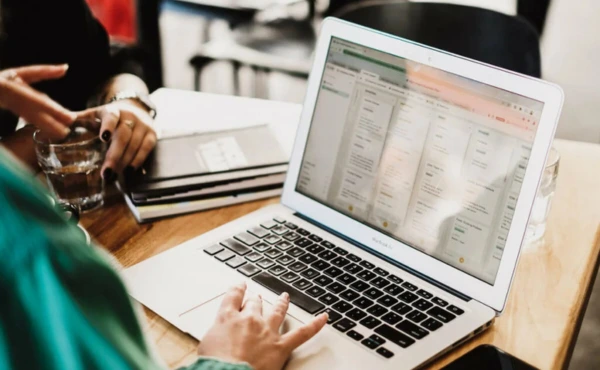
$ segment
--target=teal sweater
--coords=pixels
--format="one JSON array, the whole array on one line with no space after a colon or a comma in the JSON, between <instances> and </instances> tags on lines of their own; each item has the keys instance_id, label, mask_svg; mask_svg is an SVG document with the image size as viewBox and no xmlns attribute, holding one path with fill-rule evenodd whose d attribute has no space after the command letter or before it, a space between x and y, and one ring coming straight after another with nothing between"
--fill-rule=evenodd
<instances>
[{"instance_id":1,"label":"teal sweater","mask_svg":"<svg viewBox=\"0 0 600 370\"><path fill-rule=\"evenodd\" d=\"M121 280L100 248L87 246L84 236L74 224L66 221L48 198L48 193L37 180L0 147L0 369L112 369L160 369L161 367L151 355L130 299ZM210 359L200 359L187 369L194 370L249 370L247 365L230 364Z\"/></svg>"}]
</instances>

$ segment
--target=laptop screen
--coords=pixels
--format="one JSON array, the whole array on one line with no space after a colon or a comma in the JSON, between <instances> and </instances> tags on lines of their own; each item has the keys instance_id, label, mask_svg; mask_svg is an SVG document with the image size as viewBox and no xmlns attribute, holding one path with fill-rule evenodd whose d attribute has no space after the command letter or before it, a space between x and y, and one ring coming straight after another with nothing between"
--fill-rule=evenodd
<instances>
[{"instance_id":1,"label":"laptop screen","mask_svg":"<svg viewBox=\"0 0 600 370\"><path fill-rule=\"evenodd\" d=\"M296 187L298 192L490 284L494 284L543 106L541 102L405 59L336 38L332 38Z\"/></svg>"}]
</instances>

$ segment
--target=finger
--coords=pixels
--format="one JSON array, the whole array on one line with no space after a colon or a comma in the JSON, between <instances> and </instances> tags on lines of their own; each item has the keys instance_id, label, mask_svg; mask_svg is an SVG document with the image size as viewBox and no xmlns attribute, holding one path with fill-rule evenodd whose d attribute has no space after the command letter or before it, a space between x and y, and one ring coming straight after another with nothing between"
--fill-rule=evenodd
<instances>
[{"instance_id":1,"label":"finger","mask_svg":"<svg viewBox=\"0 0 600 370\"><path fill-rule=\"evenodd\" d=\"M140 149L146 134L147 128L141 122L137 122L134 127L130 141L126 150L122 157L120 165L123 169L130 165L131 161L133 160L137 153Z\"/></svg>"},{"instance_id":2,"label":"finger","mask_svg":"<svg viewBox=\"0 0 600 370\"><path fill-rule=\"evenodd\" d=\"M279 297L277 301L273 306L273 310L267 320L270 327L274 330L278 331L282 324L285 318L287 311L289 307L290 298L288 293L284 292Z\"/></svg>"},{"instance_id":3,"label":"finger","mask_svg":"<svg viewBox=\"0 0 600 370\"><path fill-rule=\"evenodd\" d=\"M107 181L111 181L115 178L117 173L122 169L119 166L122 156L126 150L132 135L132 131L130 128L123 125L119 125L116 130L106 155L102 172L103 178Z\"/></svg>"},{"instance_id":4,"label":"finger","mask_svg":"<svg viewBox=\"0 0 600 370\"><path fill-rule=\"evenodd\" d=\"M100 136L102 140L106 142L110 141L116 130L119 122L121 118L120 111L117 107L109 105L103 107L97 112L97 116L101 121Z\"/></svg>"},{"instance_id":5,"label":"finger","mask_svg":"<svg viewBox=\"0 0 600 370\"><path fill-rule=\"evenodd\" d=\"M37 105L37 109L43 110L48 114L52 115L54 119L67 126L73 123L76 117L75 113L69 111L44 94L42 94L28 86L9 81L2 82L3 88L6 90L3 94L3 104L11 110L16 109L22 110L16 113L20 116L24 114L24 111L29 111L33 105Z\"/></svg>"},{"instance_id":6,"label":"finger","mask_svg":"<svg viewBox=\"0 0 600 370\"><path fill-rule=\"evenodd\" d=\"M250 295L252 296L248 297L242 308L242 312L245 312L251 314L262 316L263 308L263 304L262 297L259 295Z\"/></svg>"},{"instance_id":7,"label":"finger","mask_svg":"<svg viewBox=\"0 0 600 370\"><path fill-rule=\"evenodd\" d=\"M41 81L61 78L65 75L68 70L68 64L61 65L39 65L23 67L12 69L22 81L28 84L33 84Z\"/></svg>"},{"instance_id":8,"label":"finger","mask_svg":"<svg viewBox=\"0 0 600 370\"><path fill-rule=\"evenodd\" d=\"M220 307L220 311L230 310L232 309L236 311L240 311L246 290L246 284L247 283L243 282L231 288L225 295L223 299Z\"/></svg>"},{"instance_id":9,"label":"finger","mask_svg":"<svg viewBox=\"0 0 600 370\"><path fill-rule=\"evenodd\" d=\"M152 151L156 145L157 140L155 132L151 130L147 132L138 151L133 159L129 165L134 169L136 169L142 166L148 156Z\"/></svg>"},{"instance_id":10,"label":"finger","mask_svg":"<svg viewBox=\"0 0 600 370\"><path fill-rule=\"evenodd\" d=\"M326 325L328 318L328 313L322 313L307 324L299 328L289 332L283 335L282 338L284 345L290 352L292 351L313 337Z\"/></svg>"},{"instance_id":11,"label":"finger","mask_svg":"<svg viewBox=\"0 0 600 370\"><path fill-rule=\"evenodd\" d=\"M70 129L54 119L52 116L40 111L39 111L30 116L24 116L23 119L29 123L32 124L53 139L61 139L65 137L70 133Z\"/></svg>"}]
</instances>

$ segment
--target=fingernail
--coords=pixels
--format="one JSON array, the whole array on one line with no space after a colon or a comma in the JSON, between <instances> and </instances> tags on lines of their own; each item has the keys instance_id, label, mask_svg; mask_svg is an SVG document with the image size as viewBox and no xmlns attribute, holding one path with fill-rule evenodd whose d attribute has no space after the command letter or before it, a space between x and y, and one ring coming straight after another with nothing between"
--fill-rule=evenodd
<instances>
[{"instance_id":1,"label":"fingernail","mask_svg":"<svg viewBox=\"0 0 600 370\"><path fill-rule=\"evenodd\" d=\"M286 292L285 291L282 295L285 300L288 301L290 300L290 297L288 293Z\"/></svg>"},{"instance_id":2,"label":"fingernail","mask_svg":"<svg viewBox=\"0 0 600 370\"><path fill-rule=\"evenodd\" d=\"M102 133L101 137L103 141L108 142L110 140L111 136L111 135L110 131L107 130Z\"/></svg>"},{"instance_id":3,"label":"fingernail","mask_svg":"<svg viewBox=\"0 0 600 370\"><path fill-rule=\"evenodd\" d=\"M66 127L63 130L63 136L68 136L70 134L71 130L70 128Z\"/></svg>"},{"instance_id":4,"label":"fingernail","mask_svg":"<svg viewBox=\"0 0 600 370\"><path fill-rule=\"evenodd\" d=\"M114 176L114 172L110 168L106 168L103 173L103 177L106 182L110 182L113 180Z\"/></svg>"},{"instance_id":5,"label":"fingernail","mask_svg":"<svg viewBox=\"0 0 600 370\"><path fill-rule=\"evenodd\" d=\"M130 165L125 168L125 173L133 173L135 170L136 169L132 166Z\"/></svg>"},{"instance_id":6,"label":"fingernail","mask_svg":"<svg viewBox=\"0 0 600 370\"><path fill-rule=\"evenodd\" d=\"M327 320L328 320L329 316L328 313L322 313L321 316L321 318L323 318Z\"/></svg>"},{"instance_id":7,"label":"fingernail","mask_svg":"<svg viewBox=\"0 0 600 370\"><path fill-rule=\"evenodd\" d=\"M262 297L259 293L258 298L260 300L262 300Z\"/></svg>"},{"instance_id":8,"label":"fingernail","mask_svg":"<svg viewBox=\"0 0 600 370\"><path fill-rule=\"evenodd\" d=\"M66 63L61 66L66 72L69 68L69 64L66 64Z\"/></svg>"}]
</instances>

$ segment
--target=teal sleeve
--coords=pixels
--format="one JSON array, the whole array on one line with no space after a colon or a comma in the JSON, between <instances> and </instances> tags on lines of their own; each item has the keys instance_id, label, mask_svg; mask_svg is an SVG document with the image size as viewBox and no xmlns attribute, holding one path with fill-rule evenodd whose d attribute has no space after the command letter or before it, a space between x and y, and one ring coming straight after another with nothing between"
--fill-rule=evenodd
<instances>
[{"instance_id":1,"label":"teal sleeve","mask_svg":"<svg viewBox=\"0 0 600 370\"><path fill-rule=\"evenodd\" d=\"M189 366L178 369L179 370L252 370L251 366L244 364L233 364L216 360L217 359L200 358L196 362Z\"/></svg>"}]
</instances>

